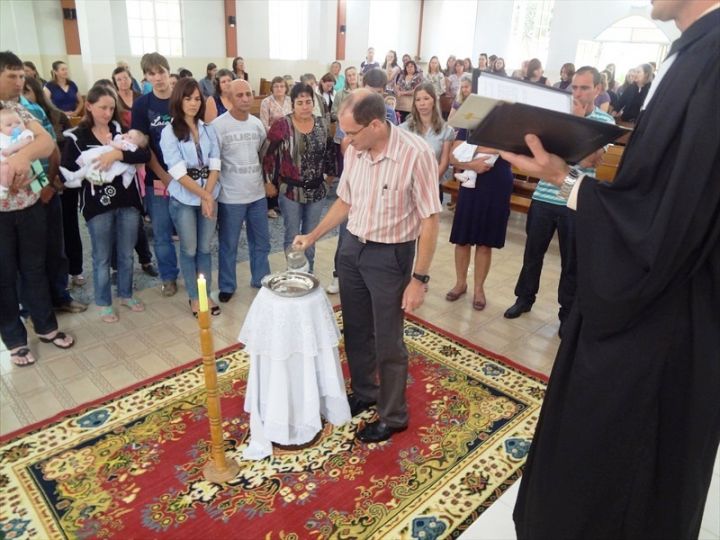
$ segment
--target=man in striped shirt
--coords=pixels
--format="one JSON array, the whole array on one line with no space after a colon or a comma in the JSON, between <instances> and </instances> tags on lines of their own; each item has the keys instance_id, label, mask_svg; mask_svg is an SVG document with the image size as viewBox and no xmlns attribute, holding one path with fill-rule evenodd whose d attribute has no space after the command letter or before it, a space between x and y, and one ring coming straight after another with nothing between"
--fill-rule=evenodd
<instances>
[{"instance_id":1,"label":"man in striped shirt","mask_svg":"<svg viewBox=\"0 0 720 540\"><path fill-rule=\"evenodd\" d=\"M295 237L295 246L306 249L347 217L347 230L340 249L338 264L346 352L350 369L352 393L349 400L353 416L377 404L378 419L358 431L357 436L363 442L377 442L385 440L408 427L408 413L405 395L408 364L408 354L403 341L404 311L411 312L422 305L427 287L429 269L436 245L441 207L437 187L437 162L431 149L419 136L398 129L386 121L383 97L367 89L355 90L344 102L339 113L339 123L349 141L345 156L345 165L338 189L338 198L319 225L307 235Z\"/></svg>"},{"instance_id":2,"label":"man in striped shirt","mask_svg":"<svg viewBox=\"0 0 720 540\"><path fill-rule=\"evenodd\" d=\"M538 291L544 256L557 229L561 258L561 274L558 289L560 334L562 338L562 325L569 313L574 299L576 287L576 269L574 212L567 207L567 200L560 197L558 193L560 188L544 180L540 180L533 194L532 201L527 217L526 230L527 235L522 268L515 289L517 299L514 305L507 309L504 314L504 318L513 319L531 310ZM577 70L572 80L574 114L602 122L614 123L613 117L593 105L595 98L601 90L601 75L595 67L585 66ZM596 163L604 150L601 150L581 162L582 172L594 176Z\"/></svg>"}]
</instances>

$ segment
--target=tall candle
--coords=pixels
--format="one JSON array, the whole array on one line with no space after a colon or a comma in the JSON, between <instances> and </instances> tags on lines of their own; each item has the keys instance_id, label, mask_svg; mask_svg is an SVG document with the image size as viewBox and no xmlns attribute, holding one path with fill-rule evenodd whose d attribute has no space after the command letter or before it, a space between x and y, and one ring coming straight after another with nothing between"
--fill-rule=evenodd
<instances>
[{"instance_id":1,"label":"tall candle","mask_svg":"<svg viewBox=\"0 0 720 540\"><path fill-rule=\"evenodd\" d=\"M199 274L197 282L199 301L199 311L204 312L208 311L208 301L206 285L206 280L203 274Z\"/></svg>"}]
</instances>

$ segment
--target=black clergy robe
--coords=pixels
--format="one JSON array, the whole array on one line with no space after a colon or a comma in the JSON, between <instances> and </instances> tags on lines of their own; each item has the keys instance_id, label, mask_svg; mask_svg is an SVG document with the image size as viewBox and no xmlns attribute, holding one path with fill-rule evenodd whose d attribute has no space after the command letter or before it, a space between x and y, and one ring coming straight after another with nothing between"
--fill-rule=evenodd
<instances>
[{"instance_id":1,"label":"black clergy robe","mask_svg":"<svg viewBox=\"0 0 720 540\"><path fill-rule=\"evenodd\" d=\"M678 53L638 122L613 185L585 178L579 190L576 215L578 276L577 295L554 366L538 426L525 469L514 514L519 539L679 540L697 537L720 438L720 10L712 11L691 25L673 45L671 53Z\"/></svg>"}]
</instances>

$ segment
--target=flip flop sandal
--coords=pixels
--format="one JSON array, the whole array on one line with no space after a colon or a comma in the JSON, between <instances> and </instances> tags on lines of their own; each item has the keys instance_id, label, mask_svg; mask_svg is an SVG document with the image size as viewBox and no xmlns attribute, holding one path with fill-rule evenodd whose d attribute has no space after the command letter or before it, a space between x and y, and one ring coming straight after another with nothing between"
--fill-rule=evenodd
<instances>
[{"instance_id":1,"label":"flip flop sandal","mask_svg":"<svg viewBox=\"0 0 720 540\"><path fill-rule=\"evenodd\" d=\"M10 354L12 363L16 366L21 367L26 367L31 365L35 363L35 359L32 355L29 348L23 347L15 352ZM24 361L19 361L19 359L23 359Z\"/></svg>"},{"instance_id":2,"label":"flip flop sandal","mask_svg":"<svg viewBox=\"0 0 720 540\"><path fill-rule=\"evenodd\" d=\"M134 298L129 298L131 299L126 299L120 300L120 304L128 308L132 311L138 313L136 312L141 312L145 311L145 306L141 301Z\"/></svg>"},{"instance_id":3,"label":"flip flop sandal","mask_svg":"<svg viewBox=\"0 0 720 540\"><path fill-rule=\"evenodd\" d=\"M75 343L74 339L70 338L72 340L68 346L65 341L68 337L65 333L58 331L53 337L49 338L38 336L39 340L43 343L51 344L58 348L63 349L68 349L72 347Z\"/></svg>"},{"instance_id":4,"label":"flip flop sandal","mask_svg":"<svg viewBox=\"0 0 720 540\"><path fill-rule=\"evenodd\" d=\"M106 306L101 309L100 314L100 318L102 322L109 323L114 323L119 321L118 317L111 306Z\"/></svg>"}]
</instances>

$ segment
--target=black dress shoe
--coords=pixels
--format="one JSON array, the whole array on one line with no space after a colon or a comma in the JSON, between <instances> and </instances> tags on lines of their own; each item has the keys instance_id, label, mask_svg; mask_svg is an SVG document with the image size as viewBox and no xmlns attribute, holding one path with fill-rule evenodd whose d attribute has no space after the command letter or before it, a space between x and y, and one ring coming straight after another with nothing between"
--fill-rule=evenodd
<instances>
[{"instance_id":1,"label":"black dress shoe","mask_svg":"<svg viewBox=\"0 0 720 540\"><path fill-rule=\"evenodd\" d=\"M350 406L351 416L356 416L361 413L369 409L377 403L374 401L365 401L357 397L353 394L348 396L348 402Z\"/></svg>"},{"instance_id":2,"label":"black dress shoe","mask_svg":"<svg viewBox=\"0 0 720 540\"><path fill-rule=\"evenodd\" d=\"M225 303L229 301L232 297L234 293L226 292L219 292L218 297L219 301Z\"/></svg>"},{"instance_id":3,"label":"black dress shoe","mask_svg":"<svg viewBox=\"0 0 720 540\"><path fill-rule=\"evenodd\" d=\"M393 427L388 425L382 421L378 420L374 422L366 424L364 428L356 433L356 438L366 443L386 441L394 434L403 431L407 429L407 425L398 427Z\"/></svg>"},{"instance_id":4,"label":"black dress shoe","mask_svg":"<svg viewBox=\"0 0 720 540\"><path fill-rule=\"evenodd\" d=\"M503 316L508 319L512 319L517 318L523 314L530 311L533 304L524 302L518 299L515 304L506 310Z\"/></svg>"}]
</instances>

